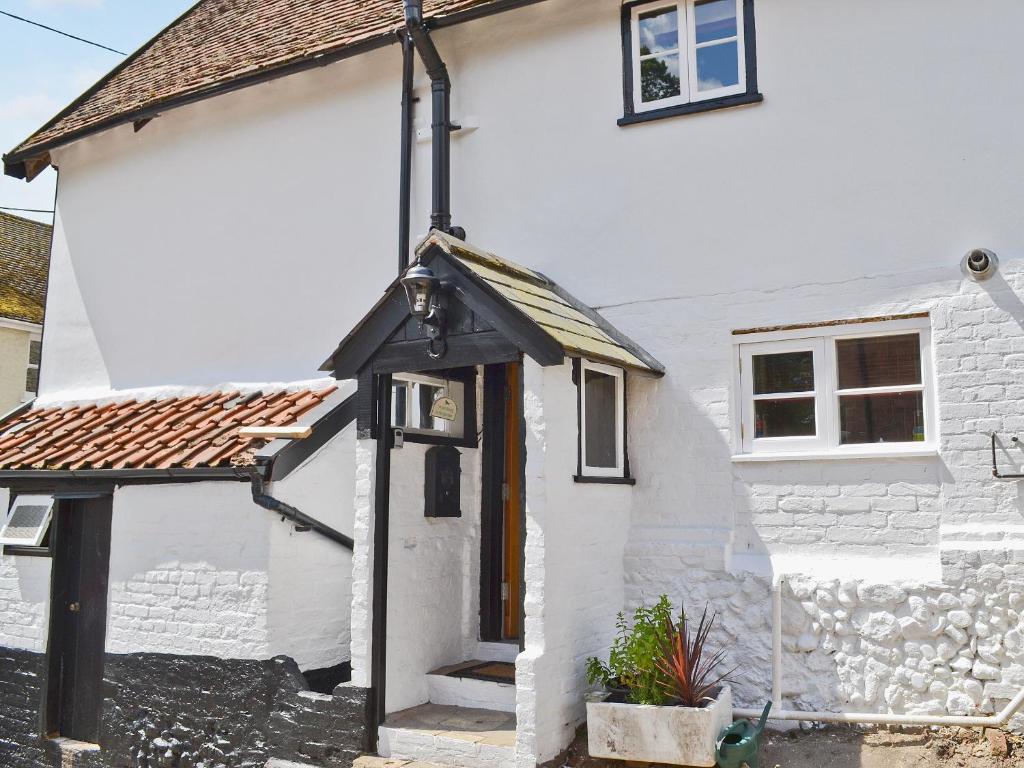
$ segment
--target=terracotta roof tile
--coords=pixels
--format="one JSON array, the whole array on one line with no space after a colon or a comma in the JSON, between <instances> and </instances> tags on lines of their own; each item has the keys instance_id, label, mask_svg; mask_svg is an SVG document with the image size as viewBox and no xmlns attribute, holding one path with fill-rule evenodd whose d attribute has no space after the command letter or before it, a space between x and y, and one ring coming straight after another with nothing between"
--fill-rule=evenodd
<instances>
[{"instance_id":1,"label":"terracotta roof tile","mask_svg":"<svg viewBox=\"0 0 1024 768\"><path fill-rule=\"evenodd\" d=\"M239 437L239 428L252 424L293 424L336 390L332 385L317 389L258 393L240 398L237 391L169 398L125 401L111 404L42 408L25 411L0 423L0 470L20 470L159 469L232 466L250 464L254 453L270 441Z\"/></svg>"},{"instance_id":2,"label":"terracotta roof tile","mask_svg":"<svg viewBox=\"0 0 1024 768\"><path fill-rule=\"evenodd\" d=\"M403 0L202 0L19 146L10 155L23 159L96 128L108 127L139 112L185 96L201 94L215 86L301 61L315 59L376 40L387 42L403 21ZM494 3L496 0L424 0L425 17L435 19Z\"/></svg>"},{"instance_id":3,"label":"terracotta roof tile","mask_svg":"<svg viewBox=\"0 0 1024 768\"><path fill-rule=\"evenodd\" d=\"M41 324L43 319L47 282L49 253L52 230L51 226L0 211L0 317L37 324Z\"/></svg>"}]
</instances>

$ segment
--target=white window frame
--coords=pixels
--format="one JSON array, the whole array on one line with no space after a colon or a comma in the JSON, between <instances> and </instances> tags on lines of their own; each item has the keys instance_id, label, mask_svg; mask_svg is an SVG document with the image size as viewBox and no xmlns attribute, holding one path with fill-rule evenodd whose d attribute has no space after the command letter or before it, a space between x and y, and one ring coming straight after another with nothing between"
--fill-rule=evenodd
<instances>
[{"instance_id":1,"label":"white window frame","mask_svg":"<svg viewBox=\"0 0 1024 768\"><path fill-rule=\"evenodd\" d=\"M44 495L19 495L9 509L0 529L0 545L30 547L40 547L51 522L55 501L52 496ZM26 505L44 505L48 508L44 518L37 528L33 540L15 539L7 535L7 530L18 507Z\"/></svg>"},{"instance_id":2,"label":"white window frame","mask_svg":"<svg viewBox=\"0 0 1024 768\"><path fill-rule=\"evenodd\" d=\"M31 363L31 342L37 342L41 344L42 338L41 333L34 333L30 335L29 344L29 356L26 364L25 375L27 380L27 375L30 370L34 369L38 372L40 368L40 364L35 364ZM23 395L22 402L29 402L37 397L37 393L26 390Z\"/></svg>"},{"instance_id":3,"label":"white window frame","mask_svg":"<svg viewBox=\"0 0 1024 768\"><path fill-rule=\"evenodd\" d=\"M734 427L736 458L805 455L811 458L867 457L906 454L933 454L937 451L938 433L930 320L924 317L768 332L734 337L735 356ZM754 411L753 378L752 356L805 349L814 350L817 435L812 437L755 438ZM921 384L842 390L838 388L836 342L840 340L902 335L918 333L920 344ZM924 441L840 444L840 395L876 394L921 391L923 395ZM765 395L759 399L776 399L807 396L801 392L781 395Z\"/></svg>"},{"instance_id":4,"label":"white window frame","mask_svg":"<svg viewBox=\"0 0 1024 768\"><path fill-rule=\"evenodd\" d=\"M400 383L412 384L416 383L444 389L447 395L457 402L459 410L457 420L453 422L439 420L443 425L443 429L427 429L394 424L395 427L402 430L403 434L429 436L459 440L463 439L468 416L465 412L465 381L413 374L402 373L393 375L393 385ZM408 410L406 416L407 421L411 420L414 411ZM394 422L394 403L392 409L392 422ZM412 406L411 398L406 407Z\"/></svg>"},{"instance_id":5,"label":"white window frame","mask_svg":"<svg viewBox=\"0 0 1024 768\"><path fill-rule=\"evenodd\" d=\"M608 478L625 478L625 371L620 368L583 359L580 364L580 370L578 387L580 408L579 421L580 442L579 447L580 455L579 459L581 475L585 477ZM616 390L615 401L615 410L616 428L615 432L616 462L615 467L593 467L587 464L586 404L586 374L587 370L614 377Z\"/></svg>"},{"instance_id":6,"label":"white window frame","mask_svg":"<svg viewBox=\"0 0 1024 768\"><path fill-rule=\"evenodd\" d=\"M746 64L744 12L744 0L736 0L737 36L698 44L696 40L695 5L700 0L679 0L675 2L660 2L653 1L637 5L631 9L631 57L634 111L640 113L685 104L700 102L746 92ZM640 55L639 17L650 12L673 7L677 9L679 24L679 46L678 51L680 63L680 95L644 103L642 96L641 64L643 58L671 55L671 51L644 57ZM698 49L727 43L733 40L737 43L738 84L701 92L697 78L696 53Z\"/></svg>"}]
</instances>

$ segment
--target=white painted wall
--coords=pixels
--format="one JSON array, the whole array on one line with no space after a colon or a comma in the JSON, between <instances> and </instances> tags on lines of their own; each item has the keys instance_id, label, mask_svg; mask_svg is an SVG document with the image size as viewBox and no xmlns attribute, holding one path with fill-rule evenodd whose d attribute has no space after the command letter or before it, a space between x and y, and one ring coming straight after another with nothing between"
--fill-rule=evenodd
<instances>
[{"instance_id":1,"label":"white painted wall","mask_svg":"<svg viewBox=\"0 0 1024 768\"><path fill-rule=\"evenodd\" d=\"M951 0L866 1L839 6L811 0L756 0L761 105L622 128L619 0L551 1L436 33L453 73L455 118L474 115L481 128L455 139L453 193L456 217L477 244L551 275L665 362L667 377L631 385L631 454L637 487L601 490L631 498L632 522L624 560L627 604L666 591L679 601L744 599L726 573L814 573L834 579L863 568L900 580L908 569L939 575L942 550L1018 548L1024 510L1017 486L991 480L985 433L1024 431L1022 230L1024 148L1011 128L1022 120L1020 101L991 96L1016 91L1017 35L1024 7L1014 0L988 0L969 9ZM62 172L42 386L51 393L83 387L306 378L394 276L398 140L399 54L392 48L167 113L136 134L125 126L55 153ZM940 423L940 455L931 459L733 464L731 331L735 328L931 311ZM545 593L560 574L554 552L575 545L546 524L561 502L561 465L576 453L539 450L568 429L537 400L527 487L533 479L528 540L527 653L518 670L524 698L546 674L574 690L579 673L567 665L585 647L552 628L598 621L596 615L570 622ZM568 729L576 708L557 696L520 707L520 754L552 755ZM372 448L359 446L356 582L368 586ZM981 286L963 283L956 268L962 252L983 244L1003 257L1002 275ZM417 145L414 222L425 228L429 206L429 145ZM358 589L353 608L353 662L364 676L370 609ZM763 653L766 624L737 625L737 653ZM257 347L236 342L252 336L254 306L272 307ZM546 374L527 369L529 388L547 392ZM763 682L750 678L737 694L756 700ZM694 588L694 573L721 575ZM1024 458L1016 452L1000 455L1010 468ZM949 56L951 38L971 56Z\"/></svg>"},{"instance_id":2,"label":"white painted wall","mask_svg":"<svg viewBox=\"0 0 1024 768\"><path fill-rule=\"evenodd\" d=\"M571 363L545 369L528 359L524 365L524 409L526 425L526 620L525 651L517 658L517 764L525 768L554 758L571 740L578 724L584 719L585 663L589 656L603 654L611 640L609 631L624 601L623 547L628 535L633 488L623 485L575 484L577 453L577 390L573 383Z\"/></svg>"}]
</instances>

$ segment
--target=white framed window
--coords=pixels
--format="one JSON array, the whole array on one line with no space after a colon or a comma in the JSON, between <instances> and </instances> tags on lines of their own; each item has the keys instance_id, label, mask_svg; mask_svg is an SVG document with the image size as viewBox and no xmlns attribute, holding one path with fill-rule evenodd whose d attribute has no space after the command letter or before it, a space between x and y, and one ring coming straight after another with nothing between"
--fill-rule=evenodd
<instances>
[{"instance_id":1,"label":"white framed window","mask_svg":"<svg viewBox=\"0 0 1024 768\"><path fill-rule=\"evenodd\" d=\"M581 359L579 367L578 391L579 395L579 475L583 478L626 478L625 423L625 374L622 369Z\"/></svg>"},{"instance_id":2,"label":"white framed window","mask_svg":"<svg viewBox=\"0 0 1024 768\"><path fill-rule=\"evenodd\" d=\"M39 382L39 375L41 356L41 337L37 335L33 335L30 340L29 345L29 354L26 369L24 401L27 402L35 398L38 392Z\"/></svg>"},{"instance_id":3,"label":"white framed window","mask_svg":"<svg viewBox=\"0 0 1024 768\"><path fill-rule=\"evenodd\" d=\"M23 495L17 497L8 514L0 531L0 544L33 547L41 546L50 524L54 503L53 497L44 495Z\"/></svg>"},{"instance_id":4,"label":"white framed window","mask_svg":"<svg viewBox=\"0 0 1024 768\"><path fill-rule=\"evenodd\" d=\"M897 320L771 332L737 337L738 447L741 454L827 453L839 456L933 449L937 442L929 319L909 318Z\"/></svg>"},{"instance_id":5,"label":"white framed window","mask_svg":"<svg viewBox=\"0 0 1024 768\"><path fill-rule=\"evenodd\" d=\"M631 76L634 112L642 112L747 93L748 78L745 45L744 0L679 0L675 2L652 1L629 5L631 42L628 69Z\"/></svg>"},{"instance_id":6,"label":"white framed window","mask_svg":"<svg viewBox=\"0 0 1024 768\"><path fill-rule=\"evenodd\" d=\"M417 436L447 440L460 440L465 437L467 420L466 385L464 381L423 375L402 373L394 375L392 381L392 407L391 422L394 427L402 430L404 434L413 438Z\"/></svg>"}]
</instances>

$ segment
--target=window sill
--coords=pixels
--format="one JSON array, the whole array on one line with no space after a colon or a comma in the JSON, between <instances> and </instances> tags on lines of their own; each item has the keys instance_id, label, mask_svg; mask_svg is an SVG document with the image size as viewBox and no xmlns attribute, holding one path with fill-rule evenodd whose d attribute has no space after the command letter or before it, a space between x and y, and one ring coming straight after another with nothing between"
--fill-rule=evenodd
<instances>
[{"instance_id":1,"label":"window sill","mask_svg":"<svg viewBox=\"0 0 1024 768\"><path fill-rule=\"evenodd\" d=\"M2 550L2 554L6 556L52 557L52 553L49 547L35 547L19 545L3 545Z\"/></svg>"},{"instance_id":2,"label":"window sill","mask_svg":"<svg viewBox=\"0 0 1024 768\"><path fill-rule=\"evenodd\" d=\"M574 475L573 478L575 483L590 484L635 485L637 479L630 477L613 477Z\"/></svg>"},{"instance_id":3,"label":"window sill","mask_svg":"<svg viewBox=\"0 0 1024 768\"><path fill-rule=\"evenodd\" d=\"M617 121L619 126L627 126L667 118L759 103L763 101L763 95L755 92L734 95L703 101L677 105L648 111L625 115Z\"/></svg>"},{"instance_id":4,"label":"window sill","mask_svg":"<svg viewBox=\"0 0 1024 768\"><path fill-rule=\"evenodd\" d=\"M939 453L936 447L893 448L884 450L838 450L806 451L752 453L748 454L736 454L731 457L732 463L745 463L791 461L826 460L851 460L907 458L931 458L938 457Z\"/></svg>"}]
</instances>

